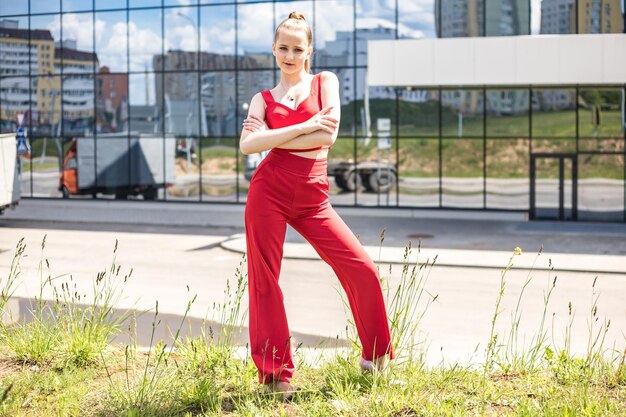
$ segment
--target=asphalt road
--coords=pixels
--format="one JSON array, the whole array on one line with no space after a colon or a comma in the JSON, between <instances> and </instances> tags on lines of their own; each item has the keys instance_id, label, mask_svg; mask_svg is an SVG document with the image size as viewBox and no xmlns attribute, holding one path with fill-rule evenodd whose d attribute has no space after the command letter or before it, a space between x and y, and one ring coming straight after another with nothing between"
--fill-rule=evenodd
<instances>
[{"instance_id":1,"label":"asphalt road","mask_svg":"<svg viewBox=\"0 0 626 417\"><path fill-rule=\"evenodd\" d=\"M114 202L98 205L88 202L66 206L63 215L80 218L84 221L40 220L44 210L60 211L54 203L26 200L21 208L0 219L0 276L4 283L13 257L13 249L20 238L25 238L28 254L22 261L20 284L14 296L21 298L12 307L24 315L29 301L39 292L40 280L41 241L47 235L43 258L49 260L51 276L58 276L57 285L70 279L77 284L77 290L88 298L96 275L111 265L115 241L120 242L115 262L122 267L122 273L134 270L125 286L118 307L144 311L153 308L157 300L162 321L160 337L170 338L166 326L177 328L188 301L197 293L198 297L191 309L191 332L197 334L204 317L215 327L220 318L213 305L224 302L224 291L229 278L232 286L243 255L221 249L219 243L240 231L240 209L227 205L221 214L199 215L196 227L188 224L196 221L193 210L202 207L160 205L161 217L138 205L147 203ZM521 304L520 340L528 340L538 332L544 309L544 296L557 276L556 286L546 310L549 333L555 348L563 348L570 301L575 313L572 328L572 351L582 353L586 352L593 299L598 296L598 322L593 321L595 333L604 320L612 320L604 344L623 350L626 345L626 307L623 301L626 293L626 274L513 270L506 274L505 294L497 327L503 337L507 335L516 302L526 280L532 278L525 289ZM501 278L500 269L433 266L421 269L425 284L418 310L426 310L417 335L430 363L481 361L488 340ZM624 253L626 242L621 225L579 225L568 229L558 224L538 224L507 220L412 219L382 215L374 210L369 217L354 211L343 216L364 241L376 241L378 233L372 233L382 224L387 224L389 245L403 251L400 240L414 230L427 234L429 225L437 236L423 240L430 248L458 246L518 246L511 236L526 236L538 244L552 236L557 247L559 235L569 237L569 249L581 251L586 248L593 253L608 251ZM339 285L331 269L320 260L284 259L281 279L286 308L295 341L310 347L344 345L347 321L340 295ZM401 265L383 265L379 266L392 291L399 285L402 273ZM139 342L147 343L152 316L148 312L139 323ZM185 218L178 224L165 215L168 209ZM237 341L245 345L247 332L244 328ZM101 221L85 221L88 216L82 212L101 217ZM40 209L40 219L23 217ZM500 236L491 234L508 228L511 233ZM604 241L608 242L605 247L595 247ZM44 294L53 298L48 288ZM144 222L130 219L132 215ZM436 296L436 302L427 305ZM16 214L23 209L21 218Z\"/></svg>"}]
</instances>

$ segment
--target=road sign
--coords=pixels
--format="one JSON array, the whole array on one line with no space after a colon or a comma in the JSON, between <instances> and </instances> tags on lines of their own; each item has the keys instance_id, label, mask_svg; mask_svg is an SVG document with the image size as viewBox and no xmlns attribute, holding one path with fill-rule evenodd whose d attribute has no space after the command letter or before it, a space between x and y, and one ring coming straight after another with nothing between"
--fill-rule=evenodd
<instances>
[{"instance_id":1,"label":"road sign","mask_svg":"<svg viewBox=\"0 0 626 417\"><path fill-rule=\"evenodd\" d=\"M17 144L16 143L17 149L17 155L28 155L30 152L30 148L28 143L25 137L25 129L21 126L17 128L16 134ZM18 121L20 125L23 118L23 113L21 118L18 117Z\"/></svg>"}]
</instances>

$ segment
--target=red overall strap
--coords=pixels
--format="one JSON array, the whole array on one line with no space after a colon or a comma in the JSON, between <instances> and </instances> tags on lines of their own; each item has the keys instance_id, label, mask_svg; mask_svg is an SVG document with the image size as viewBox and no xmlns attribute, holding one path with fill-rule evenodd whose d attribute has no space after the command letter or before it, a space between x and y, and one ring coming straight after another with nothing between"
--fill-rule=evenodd
<instances>
[{"instance_id":1,"label":"red overall strap","mask_svg":"<svg viewBox=\"0 0 626 417\"><path fill-rule=\"evenodd\" d=\"M261 92L263 98L267 106L271 104L276 102L275 101L270 91L269 90L265 90Z\"/></svg>"}]
</instances>

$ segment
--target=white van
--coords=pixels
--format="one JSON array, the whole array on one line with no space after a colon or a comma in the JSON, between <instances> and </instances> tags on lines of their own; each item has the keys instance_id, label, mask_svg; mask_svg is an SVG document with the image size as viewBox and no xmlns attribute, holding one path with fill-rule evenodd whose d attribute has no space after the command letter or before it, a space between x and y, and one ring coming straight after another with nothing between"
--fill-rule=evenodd
<instances>
[{"instance_id":1,"label":"white van","mask_svg":"<svg viewBox=\"0 0 626 417\"><path fill-rule=\"evenodd\" d=\"M0 215L7 208L13 208L18 204L21 194L21 161L17 159L16 148L16 138L15 134L0 134Z\"/></svg>"}]
</instances>

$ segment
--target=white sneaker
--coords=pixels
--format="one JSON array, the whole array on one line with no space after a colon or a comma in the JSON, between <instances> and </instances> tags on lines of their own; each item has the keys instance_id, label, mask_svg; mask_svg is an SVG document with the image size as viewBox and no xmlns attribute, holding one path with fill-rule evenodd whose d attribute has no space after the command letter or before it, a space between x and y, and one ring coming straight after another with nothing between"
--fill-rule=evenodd
<instances>
[{"instance_id":1,"label":"white sneaker","mask_svg":"<svg viewBox=\"0 0 626 417\"><path fill-rule=\"evenodd\" d=\"M374 362L369 360L365 360L364 358L360 358L360 360L359 364L362 371L367 372L373 373L376 368Z\"/></svg>"},{"instance_id":2,"label":"white sneaker","mask_svg":"<svg viewBox=\"0 0 626 417\"><path fill-rule=\"evenodd\" d=\"M388 362L388 356L386 355L380 357L373 361L363 359L361 356L359 364L362 371L371 373L376 372L380 372L384 371L387 366Z\"/></svg>"}]
</instances>

